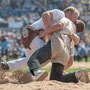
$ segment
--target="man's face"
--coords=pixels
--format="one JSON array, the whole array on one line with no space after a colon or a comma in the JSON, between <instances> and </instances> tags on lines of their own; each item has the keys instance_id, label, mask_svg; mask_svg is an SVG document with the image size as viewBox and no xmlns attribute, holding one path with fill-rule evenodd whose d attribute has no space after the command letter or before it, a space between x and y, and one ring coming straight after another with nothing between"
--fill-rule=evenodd
<instances>
[{"instance_id":1,"label":"man's face","mask_svg":"<svg viewBox=\"0 0 90 90\"><path fill-rule=\"evenodd\" d=\"M76 23L76 21L78 18L78 14L76 12L72 13L71 12L67 12L67 16L66 17L70 19L73 23Z\"/></svg>"}]
</instances>

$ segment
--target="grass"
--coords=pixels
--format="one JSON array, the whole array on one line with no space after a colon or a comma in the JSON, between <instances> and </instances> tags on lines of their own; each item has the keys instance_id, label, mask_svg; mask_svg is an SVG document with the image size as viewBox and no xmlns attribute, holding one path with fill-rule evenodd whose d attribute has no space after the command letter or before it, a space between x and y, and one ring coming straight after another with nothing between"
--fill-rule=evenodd
<instances>
[{"instance_id":1,"label":"grass","mask_svg":"<svg viewBox=\"0 0 90 90\"><path fill-rule=\"evenodd\" d=\"M18 58L10 58L8 61L16 60ZM90 62L90 58L89 56L87 61ZM82 62L85 62L85 58L83 58Z\"/></svg>"},{"instance_id":2,"label":"grass","mask_svg":"<svg viewBox=\"0 0 90 90\"><path fill-rule=\"evenodd\" d=\"M87 61L90 62L90 58L89 56ZM83 58L82 62L85 62L85 58Z\"/></svg>"},{"instance_id":3,"label":"grass","mask_svg":"<svg viewBox=\"0 0 90 90\"><path fill-rule=\"evenodd\" d=\"M70 68L65 71L67 72L72 72L82 69L80 68ZM51 68L42 68L42 70L47 70L49 73L51 70ZM29 69L27 68L25 68L20 70L24 71L27 71ZM87 71L90 72L90 68L87 68ZM16 60L14 59L9 59L9 61ZM90 62L90 56L88 59L88 62ZM82 62L85 62L85 60L84 58ZM13 70L12 72L16 71L17 70Z\"/></svg>"},{"instance_id":4,"label":"grass","mask_svg":"<svg viewBox=\"0 0 90 90\"><path fill-rule=\"evenodd\" d=\"M68 72L72 72L82 69L80 68L71 68L66 70ZM90 68L87 68L87 71L90 72Z\"/></svg>"},{"instance_id":5,"label":"grass","mask_svg":"<svg viewBox=\"0 0 90 90\"><path fill-rule=\"evenodd\" d=\"M73 72L74 72L81 69L82 68L70 68L65 71L70 73ZM44 68L41 70L48 70L46 71L51 72L51 69L49 68ZM87 68L87 71L90 72L90 68Z\"/></svg>"},{"instance_id":6,"label":"grass","mask_svg":"<svg viewBox=\"0 0 90 90\"><path fill-rule=\"evenodd\" d=\"M74 72L81 69L82 68L70 68L65 71L69 73ZM51 68L42 68L42 70L47 70L45 71L51 72ZM28 68L25 68L20 70L24 71L23 72L28 70ZM86 68L88 72L90 72L90 68ZM11 72L13 72L18 70L14 70Z\"/></svg>"}]
</instances>

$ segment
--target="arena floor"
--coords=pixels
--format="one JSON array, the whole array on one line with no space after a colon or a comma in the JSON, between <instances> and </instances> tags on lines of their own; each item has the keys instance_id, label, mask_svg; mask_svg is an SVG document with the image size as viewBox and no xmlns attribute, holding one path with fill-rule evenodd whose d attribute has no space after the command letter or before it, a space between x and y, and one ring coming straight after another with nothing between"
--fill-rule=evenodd
<instances>
[{"instance_id":1,"label":"arena floor","mask_svg":"<svg viewBox=\"0 0 90 90\"><path fill-rule=\"evenodd\" d=\"M14 73L10 72L8 72L4 75L8 80L9 81L5 80L4 81L4 77L0 78L1 79L0 82L1 83L0 86L0 90L48 90L46 89L51 90L90 90L90 83L87 84L82 82L76 83L78 84L72 83L64 83L56 81L49 81L49 77L47 77L44 81L30 82L28 84L28 81L31 81L25 78L26 74L27 73L18 72ZM83 62L77 63L79 62L75 62L72 67L73 68L79 68L77 67L84 68L90 68L90 62L84 63L86 62L81 63ZM47 66L44 67L50 67L51 66L50 62ZM17 77L22 81L17 81L16 78ZM89 79L90 77L90 72L89 74ZM23 77L23 78L18 77L20 76ZM25 80L23 82L22 78L23 79ZM22 84L22 83L26 83L27 84ZM12 76L14 77L11 77Z\"/></svg>"}]
</instances>

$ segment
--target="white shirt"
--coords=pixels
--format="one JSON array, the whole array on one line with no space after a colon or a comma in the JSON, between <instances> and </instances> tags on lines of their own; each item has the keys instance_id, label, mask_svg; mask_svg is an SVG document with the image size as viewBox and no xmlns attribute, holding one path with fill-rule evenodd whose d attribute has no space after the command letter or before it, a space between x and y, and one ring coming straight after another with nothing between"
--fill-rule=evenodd
<instances>
[{"instance_id":1,"label":"white shirt","mask_svg":"<svg viewBox=\"0 0 90 90\"><path fill-rule=\"evenodd\" d=\"M65 18L65 16L64 12L58 9L54 9L52 10L53 16L53 21L51 22L57 22L63 18L64 16Z\"/></svg>"},{"instance_id":2,"label":"white shirt","mask_svg":"<svg viewBox=\"0 0 90 90\"><path fill-rule=\"evenodd\" d=\"M53 15L53 19L51 23L51 25L56 23L64 17L65 17L65 16L64 12L58 9L53 9L52 11ZM44 29L45 31L45 26L41 17L39 20L34 23L29 26L31 26L38 30L39 29Z\"/></svg>"},{"instance_id":3,"label":"white shirt","mask_svg":"<svg viewBox=\"0 0 90 90\"><path fill-rule=\"evenodd\" d=\"M72 21L71 21L67 18L65 17L60 20L60 21L65 24L64 25L65 29L64 27L62 30L55 32L51 35L51 46L52 58L56 58L55 60L58 61L59 57L60 59L59 63L60 62L61 64L61 61L64 66L67 62L67 59L64 58L69 56L67 55L71 55L71 51L72 53L71 48L71 41L69 37L68 38L68 34L71 32L74 32L74 29L76 29L75 26ZM65 46L65 43L67 48L63 47ZM65 52L67 53L64 53ZM57 58L58 57L58 60Z\"/></svg>"}]
</instances>

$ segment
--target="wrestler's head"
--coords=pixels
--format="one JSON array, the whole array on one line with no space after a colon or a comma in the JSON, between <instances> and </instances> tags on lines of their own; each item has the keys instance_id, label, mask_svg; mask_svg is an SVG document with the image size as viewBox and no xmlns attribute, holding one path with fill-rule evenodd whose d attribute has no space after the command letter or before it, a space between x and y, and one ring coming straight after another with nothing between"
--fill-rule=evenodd
<instances>
[{"instance_id":1,"label":"wrestler's head","mask_svg":"<svg viewBox=\"0 0 90 90\"><path fill-rule=\"evenodd\" d=\"M66 17L70 19L73 23L76 23L76 21L78 18L80 14L78 10L74 7L70 6L71 7L68 7L64 10L65 14Z\"/></svg>"},{"instance_id":2,"label":"wrestler's head","mask_svg":"<svg viewBox=\"0 0 90 90\"><path fill-rule=\"evenodd\" d=\"M76 28L76 33L80 33L84 31L85 29L85 23L81 20L76 20L76 24L75 22Z\"/></svg>"}]
</instances>

